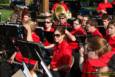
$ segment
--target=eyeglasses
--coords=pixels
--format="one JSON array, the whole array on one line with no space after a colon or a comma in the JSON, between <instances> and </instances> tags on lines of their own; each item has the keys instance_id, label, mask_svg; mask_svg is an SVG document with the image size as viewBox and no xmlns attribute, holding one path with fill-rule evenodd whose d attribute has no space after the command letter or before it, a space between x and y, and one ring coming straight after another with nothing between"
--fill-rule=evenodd
<instances>
[{"instance_id":1,"label":"eyeglasses","mask_svg":"<svg viewBox=\"0 0 115 77\"><path fill-rule=\"evenodd\" d=\"M60 37L62 35L60 34L54 34L54 37Z\"/></svg>"}]
</instances>

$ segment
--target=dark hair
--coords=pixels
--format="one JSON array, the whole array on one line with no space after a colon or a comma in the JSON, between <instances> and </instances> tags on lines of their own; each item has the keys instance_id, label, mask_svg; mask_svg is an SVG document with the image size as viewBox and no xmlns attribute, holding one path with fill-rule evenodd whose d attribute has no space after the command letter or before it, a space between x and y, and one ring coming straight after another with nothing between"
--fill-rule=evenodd
<instances>
[{"instance_id":1,"label":"dark hair","mask_svg":"<svg viewBox=\"0 0 115 77\"><path fill-rule=\"evenodd\" d=\"M79 19L74 19L73 22L76 21L80 22L78 23L80 24L83 22Z\"/></svg>"},{"instance_id":2,"label":"dark hair","mask_svg":"<svg viewBox=\"0 0 115 77\"><path fill-rule=\"evenodd\" d=\"M108 29L112 24L115 28L115 20L111 20L113 21L110 21L107 27Z\"/></svg>"},{"instance_id":3,"label":"dark hair","mask_svg":"<svg viewBox=\"0 0 115 77\"><path fill-rule=\"evenodd\" d=\"M61 34L65 34L65 28L60 26L59 26L55 29L55 31L59 31Z\"/></svg>"},{"instance_id":4,"label":"dark hair","mask_svg":"<svg viewBox=\"0 0 115 77\"><path fill-rule=\"evenodd\" d=\"M110 20L109 15L107 14L103 14L102 19L103 20Z\"/></svg>"},{"instance_id":5,"label":"dark hair","mask_svg":"<svg viewBox=\"0 0 115 77\"><path fill-rule=\"evenodd\" d=\"M95 28L98 24L96 20L91 19L87 21L86 24L89 24L91 26L95 26Z\"/></svg>"}]
</instances>

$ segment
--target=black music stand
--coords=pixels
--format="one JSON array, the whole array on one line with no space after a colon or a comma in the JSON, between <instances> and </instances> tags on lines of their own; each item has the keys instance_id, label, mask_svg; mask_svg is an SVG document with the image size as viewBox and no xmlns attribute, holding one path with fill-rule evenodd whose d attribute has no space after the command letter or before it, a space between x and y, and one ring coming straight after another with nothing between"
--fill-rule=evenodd
<instances>
[{"instance_id":1,"label":"black music stand","mask_svg":"<svg viewBox=\"0 0 115 77\"><path fill-rule=\"evenodd\" d=\"M49 43L54 43L54 35L53 37L54 33L55 32L50 32L44 31L44 35L45 39L47 39Z\"/></svg>"},{"instance_id":2,"label":"black music stand","mask_svg":"<svg viewBox=\"0 0 115 77\"><path fill-rule=\"evenodd\" d=\"M24 57L26 57L30 59L39 60L40 63L43 68L48 76L49 77L53 77L51 73L48 69L44 61L43 60L42 50L43 46L40 44L32 42L26 41L18 40L16 44L19 48L19 49Z\"/></svg>"},{"instance_id":3,"label":"black music stand","mask_svg":"<svg viewBox=\"0 0 115 77\"><path fill-rule=\"evenodd\" d=\"M19 26L21 25L15 24L11 24L3 23L5 24L0 24L0 35L1 33L0 38L0 46L2 50L6 50L6 56L4 57L9 58L14 52L15 51L16 51L15 45L14 44L15 40L20 39L23 37L22 33L21 29L22 31L22 27Z\"/></svg>"}]
</instances>

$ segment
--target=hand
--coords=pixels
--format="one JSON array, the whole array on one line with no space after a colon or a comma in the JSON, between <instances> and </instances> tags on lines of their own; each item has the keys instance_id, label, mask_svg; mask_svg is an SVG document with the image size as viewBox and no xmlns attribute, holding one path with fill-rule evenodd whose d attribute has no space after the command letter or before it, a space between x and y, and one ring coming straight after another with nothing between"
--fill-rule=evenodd
<instances>
[{"instance_id":1,"label":"hand","mask_svg":"<svg viewBox=\"0 0 115 77\"><path fill-rule=\"evenodd\" d=\"M101 10L102 13L107 14L107 11L105 10Z\"/></svg>"},{"instance_id":2,"label":"hand","mask_svg":"<svg viewBox=\"0 0 115 77\"><path fill-rule=\"evenodd\" d=\"M49 64L47 67L49 70L51 68Z\"/></svg>"},{"instance_id":3,"label":"hand","mask_svg":"<svg viewBox=\"0 0 115 77\"><path fill-rule=\"evenodd\" d=\"M8 63L12 64L14 61L14 59L10 58L9 60L8 58Z\"/></svg>"},{"instance_id":4,"label":"hand","mask_svg":"<svg viewBox=\"0 0 115 77\"><path fill-rule=\"evenodd\" d=\"M68 34L69 32L66 28L65 30L65 34Z\"/></svg>"},{"instance_id":5,"label":"hand","mask_svg":"<svg viewBox=\"0 0 115 77\"><path fill-rule=\"evenodd\" d=\"M81 46L79 50L80 56L84 56L84 54L85 50L83 46Z\"/></svg>"},{"instance_id":6,"label":"hand","mask_svg":"<svg viewBox=\"0 0 115 77\"><path fill-rule=\"evenodd\" d=\"M54 68L53 71L58 71L58 68Z\"/></svg>"},{"instance_id":7,"label":"hand","mask_svg":"<svg viewBox=\"0 0 115 77\"><path fill-rule=\"evenodd\" d=\"M98 59L98 55L94 52L88 52L88 58L93 59Z\"/></svg>"}]
</instances>

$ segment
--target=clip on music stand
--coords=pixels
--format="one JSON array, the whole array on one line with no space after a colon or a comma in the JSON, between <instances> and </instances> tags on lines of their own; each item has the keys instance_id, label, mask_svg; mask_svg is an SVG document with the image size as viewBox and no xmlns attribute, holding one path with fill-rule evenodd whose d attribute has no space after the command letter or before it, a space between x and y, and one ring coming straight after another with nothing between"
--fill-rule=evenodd
<instances>
[{"instance_id":1,"label":"clip on music stand","mask_svg":"<svg viewBox=\"0 0 115 77\"><path fill-rule=\"evenodd\" d=\"M23 56L29 58L36 60L39 60L40 62L40 63L48 76L49 77L53 77L51 73L48 69L45 63L42 58L43 58L41 49L41 45L33 42L25 41L19 40L18 39L17 44Z\"/></svg>"}]
</instances>

